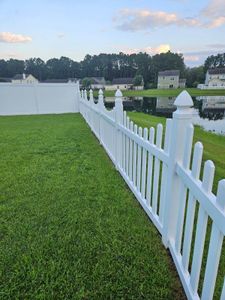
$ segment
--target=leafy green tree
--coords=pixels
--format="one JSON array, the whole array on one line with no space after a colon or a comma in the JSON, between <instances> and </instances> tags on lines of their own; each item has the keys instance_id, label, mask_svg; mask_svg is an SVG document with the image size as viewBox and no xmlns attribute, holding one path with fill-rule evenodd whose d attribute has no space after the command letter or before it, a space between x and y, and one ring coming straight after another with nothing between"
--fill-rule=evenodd
<instances>
[{"instance_id":1,"label":"leafy green tree","mask_svg":"<svg viewBox=\"0 0 225 300\"><path fill-rule=\"evenodd\" d=\"M20 74L24 73L25 67L25 62L23 60L11 59L7 61L7 76L5 77L12 77L16 75L16 74Z\"/></svg>"},{"instance_id":2,"label":"leafy green tree","mask_svg":"<svg viewBox=\"0 0 225 300\"><path fill-rule=\"evenodd\" d=\"M133 84L134 86L138 86L143 85L143 76L141 75L136 75L133 80Z\"/></svg>"},{"instance_id":3,"label":"leafy green tree","mask_svg":"<svg viewBox=\"0 0 225 300\"><path fill-rule=\"evenodd\" d=\"M92 82L93 81L89 78L85 78L82 80L82 84L84 88L89 88L91 86Z\"/></svg>"},{"instance_id":4,"label":"leafy green tree","mask_svg":"<svg viewBox=\"0 0 225 300\"><path fill-rule=\"evenodd\" d=\"M185 72L186 83L187 87L198 87L196 86L200 83L204 83L205 79L205 75L204 68L203 66L198 66L200 67L187 68Z\"/></svg>"},{"instance_id":5,"label":"leafy green tree","mask_svg":"<svg viewBox=\"0 0 225 300\"><path fill-rule=\"evenodd\" d=\"M225 67L225 53L220 53L222 54L213 55L209 56L205 61L204 66L204 70L205 72L210 68Z\"/></svg>"}]
</instances>

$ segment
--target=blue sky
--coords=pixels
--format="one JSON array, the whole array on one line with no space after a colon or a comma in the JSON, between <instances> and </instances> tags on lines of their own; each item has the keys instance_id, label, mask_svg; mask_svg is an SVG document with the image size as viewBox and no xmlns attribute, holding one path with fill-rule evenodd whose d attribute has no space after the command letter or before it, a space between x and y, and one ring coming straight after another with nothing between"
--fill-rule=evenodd
<instances>
[{"instance_id":1,"label":"blue sky","mask_svg":"<svg viewBox=\"0 0 225 300\"><path fill-rule=\"evenodd\" d=\"M54 57L67 56L77 61L82 60L86 54L117 53L121 51L128 53L143 51L153 54L167 51L169 49L174 52L180 52L184 54L186 64L190 66L200 65L208 55L225 52L225 0L114 0L85 0L79 1L71 0L0 0L0 57L5 59L14 58L24 59L32 57L40 57L45 60Z\"/></svg>"}]
</instances>

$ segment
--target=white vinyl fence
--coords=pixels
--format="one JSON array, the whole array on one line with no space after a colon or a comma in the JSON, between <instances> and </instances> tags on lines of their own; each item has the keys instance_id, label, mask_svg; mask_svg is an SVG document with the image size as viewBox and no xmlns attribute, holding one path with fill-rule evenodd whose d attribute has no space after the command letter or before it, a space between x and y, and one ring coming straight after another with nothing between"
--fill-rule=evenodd
<instances>
[{"instance_id":1,"label":"white vinyl fence","mask_svg":"<svg viewBox=\"0 0 225 300\"><path fill-rule=\"evenodd\" d=\"M37 83L31 84L23 83L0 83L0 115L20 115L43 114L64 113L75 112L79 112L79 83Z\"/></svg>"},{"instance_id":2,"label":"white vinyl fence","mask_svg":"<svg viewBox=\"0 0 225 300\"><path fill-rule=\"evenodd\" d=\"M172 119L167 119L165 133L163 133L163 126L158 124L156 132L154 128L147 129L139 127L132 122L123 110L122 99L122 93L118 90L115 96L115 107L110 111L105 108L103 100L103 94L100 89L98 103L94 104L92 91L90 91L90 100L88 100L86 91L81 91L80 104L80 112L108 154L118 170L143 208L162 236L163 243L170 251L172 256L188 299L201 299L205 300L213 298L225 229L225 180L219 181L217 196L212 193L215 166L212 161L205 162L202 180L199 179L202 162L203 146L200 142L195 143L192 156L193 133L194 129L191 123L193 102L189 94L185 91L178 96L175 102L177 109L174 113ZM206 267L202 265L204 251L206 246L205 241L209 217L212 221ZM201 296L199 292L199 283L202 272L204 277ZM225 284L220 298L225 300Z\"/></svg>"}]
</instances>

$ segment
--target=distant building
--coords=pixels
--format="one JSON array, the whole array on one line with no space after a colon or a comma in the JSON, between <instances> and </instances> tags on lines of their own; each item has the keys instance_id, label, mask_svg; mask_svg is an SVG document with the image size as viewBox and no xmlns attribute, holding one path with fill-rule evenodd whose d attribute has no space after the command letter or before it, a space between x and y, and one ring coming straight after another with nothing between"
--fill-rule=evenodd
<instances>
[{"instance_id":1,"label":"distant building","mask_svg":"<svg viewBox=\"0 0 225 300\"><path fill-rule=\"evenodd\" d=\"M206 74L205 85L206 87L214 89L214 88L218 88L225 89L225 68L216 68L212 69L209 69Z\"/></svg>"},{"instance_id":2,"label":"distant building","mask_svg":"<svg viewBox=\"0 0 225 300\"><path fill-rule=\"evenodd\" d=\"M24 74L24 73L22 74L17 74L13 77L11 82L14 83L26 83L30 84L34 83L38 83L38 81L33 75L29 74Z\"/></svg>"},{"instance_id":3,"label":"distant building","mask_svg":"<svg viewBox=\"0 0 225 300\"><path fill-rule=\"evenodd\" d=\"M105 78L103 77L89 77L91 78L87 78L91 80L91 89L104 89L106 84Z\"/></svg>"},{"instance_id":4,"label":"distant building","mask_svg":"<svg viewBox=\"0 0 225 300\"><path fill-rule=\"evenodd\" d=\"M108 90L117 90L119 88L121 90L128 90L133 88L133 78L117 78L113 79L112 83L105 86L105 89Z\"/></svg>"},{"instance_id":5,"label":"distant building","mask_svg":"<svg viewBox=\"0 0 225 300\"><path fill-rule=\"evenodd\" d=\"M157 88L160 89L167 89L174 88L172 89L180 88L184 88L186 85L186 79L180 78L180 71L178 70L165 70L167 71L162 71L158 73L158 83Z\"/></svg>"}]
</instances>

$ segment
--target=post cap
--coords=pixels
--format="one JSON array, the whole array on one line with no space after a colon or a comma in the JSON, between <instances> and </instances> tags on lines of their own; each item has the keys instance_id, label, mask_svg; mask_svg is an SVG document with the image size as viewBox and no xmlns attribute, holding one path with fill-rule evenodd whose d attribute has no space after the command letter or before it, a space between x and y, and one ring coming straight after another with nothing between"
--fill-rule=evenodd
<instances>
[{"instance_id":1,"label":"post cap","mask_svg":"<svg viewBox=\"0 0 225 300\"><path fill-rule=\"evenodd\" d=\"M187 107L192 107L193 105L193 101L189 93L185 90L181 92L177 97L174 103L174 105L181 108L184 107L184 108Z\"/></svg>"},{"instance_id":2,"label":"post cap","mask_svg":"<svg viewBox=\"0 0 225 300\"><path fill-rule=\"evenodd\" d=\"M116 97L122 97L123 95L121 91L119 90L121 89L117 89L116 93L115 94Z\"/></svg>"}]
</instances>

